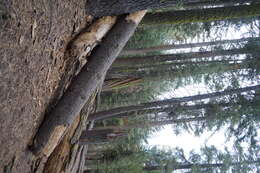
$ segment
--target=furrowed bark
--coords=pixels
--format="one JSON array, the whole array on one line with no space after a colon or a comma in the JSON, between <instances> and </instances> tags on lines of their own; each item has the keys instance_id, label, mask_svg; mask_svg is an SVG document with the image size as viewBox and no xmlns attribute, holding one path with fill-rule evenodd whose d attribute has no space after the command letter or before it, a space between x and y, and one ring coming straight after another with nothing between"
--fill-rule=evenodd
<instances>
[{"instance_id":1,"label":"furrowed bark","mask_svg":"<svg viewBox=\"0 0 260 173\"><path fill-rule=\"evenodd\" d=\"M53 110L46 117L44 121L40 127L35 137L33 145L31 147L32 151L36 154L42 155L49 156L57 145L64 135L68 127L71 125L75 118L80 112L82 108L91 95L99 85L103 77L130 37L133 33L138 24L142 18L145 14L145 11L140 11L121 18L115 24L107 35L103 40L101 44L94 49L93 52L89 58L89 62L84 66L79 74L75 78L72 82L70 86Z\"/></svg>"},{"instance_id":2,"label":"furrowed bark","mask_svg":"<svg viewBox=\"0 0 260 173\"><path fill-rule=\"evenodd\" d=\"M255 85L257 86L252 86L243 88L226 90L223 91L206 94L197 95L193 96L190 96L179 98L166 99L161 101L157 101L139 104L140 105L134 105L122 107L115 108L108 110L102 111L92 114L88 117L88 121L98 120L110 118L115 117L120 114L123 113L132 112L130 111L146 110L158 107L169 106L170 106L191 101L201 100L211 98L217 97L234 94L249 91L259 89L260 85Z\"/></svg>"}]
</instances>

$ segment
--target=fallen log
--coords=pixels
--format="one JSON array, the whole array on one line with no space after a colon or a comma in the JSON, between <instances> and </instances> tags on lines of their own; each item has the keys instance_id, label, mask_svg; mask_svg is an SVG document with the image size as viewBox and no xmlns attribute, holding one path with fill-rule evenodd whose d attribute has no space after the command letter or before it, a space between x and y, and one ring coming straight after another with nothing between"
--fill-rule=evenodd
<instances>
[{"instance_id":1,"label":"fallen log","mask_svg":"<svg viewBox=\"0 0 260 173\"><path fill-rule=\"evenodd\" d=\"M128 40L132 35L134 33L135 29L147 11L141 11L130 14L126 16L121 16L116 23L105 37L101 43L101 44L94 48L93 52L88 59L88 63L84 66L79 74L75 78L65 93L57 104L55 108L46 116L38 131L30 148L34 154L38 155L49 156L53 151L68 129L71 125L75 118L80 112L82 108L91 95L102 81L108 69L125 45Z\"/></svg>"}]
</instances>

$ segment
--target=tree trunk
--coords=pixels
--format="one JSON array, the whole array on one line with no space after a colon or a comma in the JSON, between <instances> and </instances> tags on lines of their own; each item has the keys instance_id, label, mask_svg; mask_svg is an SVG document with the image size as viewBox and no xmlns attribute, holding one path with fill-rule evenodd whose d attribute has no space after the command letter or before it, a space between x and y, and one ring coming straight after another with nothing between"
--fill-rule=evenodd
<instances>
[{"instance_id":1,"label":"tree trunk","mask_svg":"<svg viewBox=\"0 0 260 173\"><path fill-rule=\"evenodd\" d=\"M148 127L149 128L161 126L172 124L181 123L185 123L197 121L201 121L206 120L206 117L194 117L192 118L185 118L170 120L158 121L154 121L146 123L145 122L137 124L132 125L114 126L98 127L94 129L97 130L103 130L107 129L120 130L127 130L139 128L144 128Z\"/></svg>"},{"instance_id":2,"label":"tree trunk","mask_svg":"<svg viewBox=\"0 0 260 173\"><path fill-rule=\"evenodd\" d=\"M121 17L116 23L111 30L103 40L101 45L94 49L92 53L86 66L83 67L81 72L75 78L72 82L70 86L56 106L46 117L44 121L40 127L35 137L34 142L31 148L34 153L47 156L50 155L61 139L69 126L70 126L75 119L76 115L78 115L84 105L91 95L102 81L106 72L110 66L124 46L133 33L136 27L144 15L146 11L141 11L129 15L125 17Z\"/></svg>"},{"instance_id":3,"label":"tree trunk","mask_svg":"<svg viewBox=\"0 0 260 173\"><path fill-rule=\"evenodd\" d=\"M173 170L187 169L191 169L195 167L202 168L213 168L222 167L226 165L226 163L207 163L203 164L187 163L189 164L184 163L180 163L176 162L178 163L174 163L173 168ZM239 162L235 162L228 164L228 165L232 166L244 164L246 163L247 164L252 164L259 163L260 161L260 159L256 159L258 160L249 161ZM163 168L160 166L148 166L143 168L145 169L143 170L150 171L156 170L160 170Z\"/></svg>"},{"instance_id":4,"label":"tree trunk","mask_svg":"<svg viewBox=\"0 0 260 173\"><path fill-rule=\"evenodd\" d=\"M240 5L244 4L253 3L259 2L259 0L217 0L213 1L211 0L207 0L209 1L193 2L185 4L184 2L183 6L186 10L188 9L205 8L210 8L218 6L226 7L229 6L234 6L240 4Z\"/></svg>"},{"instance_id":5,"label":"tree trunk","mask_svg":"<svg viewBox=\"0 0 260 173\"><path fill-rule=\"evenodd\" d=\"M189 48L191 49L197 47L211 46L215 46L221 44L234 44L242 42L255 41L259 40L259 37L250 37L246 38L237 39L227 40L223 40L208 42L202 42L194 43L182 44L162 45L153 47L145 48L126 49L121 52L120 54L121 56L130 55L143 54L156 51L162 51L176 49L185 49Z\"/></svg>"},{"instance_id":6,"label":"tree trunk","mask_svg":"<svg viewBox=\"0 0 260 173\"><path fill-rule=\"evenodd\" d=\"M259 50L246 48L247 49L242 48L240 49L220 50L213 51L197 52L174 54L159 55L151 56L137 57L123 58L119 58L113 63L112 67L127 66L133 67L134 66L140 66L144 64L146 65L149 64L161 63L170 61L183 60L198 59L212 57L219 56L223 56L239 54L243 54L257 52Z\"/></svg>"},{"instance_id":7,"label":"tree trunk","mask_svg":"<svg viewBox=\"0 0 260 173\"><path fill-rule=\"evenodd\" d=\"M98 0L94 1L92 0L88 0L86 8L87 8L87 13L95 17L108 16L118 15L123 14L134 12L147 9L155 8L159 8L170 7L178 4L179 3L175 0L163 0L165 1L159 0L108 0ZM184 0L184 3L199 2L202 0Z\"/></svg>"},{"instance_id":8,"label":"tree trunk","mask_svg":"<svg viewBox=\"0 0 260 173\"><path fill-rule=\"evenodd\" d=\"M80 137L79 141L79 145L96 144L100 143L109 142L109 140L117 138L121 136L125 136L127 135L127 131L124 129L112 129L105 128L101 129L96 129L83 131L81 136Z\"/></svg>"},{"instance_id":9,"label":"tree trunk","mask_svg":"<svg viewBox=\"0 0 260 173\"><path fill-rule=\"evenodd\" d=\"M88 121L105 119L117 116L118 114L141 110L146 110L154 108L159 107L171 106L187 102L192 101L207 99L212 98L239 93L259 89L260 85L255 85L257 86L252 86L243 88L226 90L223 91L206 94L197 95L193 96L190 96L179 98L166 99L166 100L144 103L137 105L128 106L115 108L108 110L98 112L90 115L88 119Z\"/></svg>"},{"instance_id":10,"label":"tree trunk","mask_svg":"<svg viewBox=\"0 0 260 173\"><path fill-rule=\"evenodd\" d=\"M260 4L255 4L251 5L242 5L230 7L221 7L215 8L201 9L191 10L175 11L156 13L151 13L146 15L143 20L141 26L146 25L151 25L172 24L179 24L195 22L206 22L220 20L232 19L237 18L241 18L259 16L260 14Z\"/></svg>"},{"instance_id":11,"label":"tree trunk","mask_svg":"<svg viewBox=\"0 0 260 173\"><path fill-rule=\"evenodd\" d=\"M209 65L197 66L192 66L191 64L190 68L182 68L176 69L172 66L168 68L159 68L164 66L165 65L160 66L160 65L156 67L158 68L152 69L154 68L144 70L144 71L139 72L135 71L111 71L107 74L106 78L122 78L131 77L140 78L144 80L148 80L152 81L163 80L175 79L179 77L189 77L193 75L194 75L194 71L196 68L196 75L200 75L205 74L205 71L207 71L208 76L209 74L228 72L232 70L243 70L241 69L247 70L250 68L246 67L245 67L243 63L239 63L241 64L221 64L221 70L218 69L220 68L213 68L213 67Z\"/></svg>"},{"instance_id":12,"label":"tree trunk","mask_svg":"<svg viewBox=\"0 0 260 173\"><path fill-rule=\"evenodd\" d=\"M146 66L136 67L115 67L111 69L108 71L108 75L113 76L113 72L114 74L118 73L122 75L123 74L125 74L127 76L136 76L134 75L141 77L145 72L149 73L152 71L160 71L160 69L165 70L171 70L171 72L173 72L172 69L175 69L175 73L176 72L180 71L186 68L190 68L207 66L212 65L222 65L237 64L241 64L241 60L233 60L229 59L231 60L216 60L206 61L202 61L186 62L188 61L182 62L173 62L165 64L145 65ZM246 60L243 60L242 63L247 62ZM180 67L182 68L177 68Z\"/></svg>"},{"instance_id":13,"label":"tree trunk","mask_svg":"<svg viewBox=\"0 0 260 173\"><path fill-rule=\"evenodd\" d=\"M216 119L219 117L215 116L202 116L190 115L191 118L178 118L173 116L175 116L186 111L191 111L205 109L203 110L208 111L214 109L218 106L220 111L224 111L224 108L241 105L241 109L251 106L255 108L259 107L259 103L256 101L250 101L246 102L242 101L243 102L239 102L233 103L234 102L224 103L215 103L188 105L183 105L185 106L179 105L173 106L168 107L154 108L147 110L134 111L125 113L118 114L116 117L117 118L136 116L141 116L146 114L150 114L165 113L167 114L164 119L162 116L159 116L158 120L155 119L151 120L146 121L148 122L143 122L136 124L130 125L114 126L96 127L93 129L98 130L108 129L119 130L129 130L135 128L142 128L149 127L147 128L153 127L179 123L184 123L196 121L202 121ZM214 112L211 113L214 114Z\"/></svg>"},{"instance_id":14,"label":"tree trunk","mask_svg":"<svg viewBox=\"0 0 260 173\"><path fill-rule=\"evenodd\" d=\"M85 163L85 155L87 151L87 146L79 146L78 141L82 132L82 131L86 130L86 123L87 117L94 107L93 104L95 100L95 97L98 91L99 90L97 90L88 101L85 106L83 110L81 111L80 115L78 115L65 135L55 149L51 154L46 163L44 166L44 170L43 173L82 173Z\"/></svg>"}]
</instances>

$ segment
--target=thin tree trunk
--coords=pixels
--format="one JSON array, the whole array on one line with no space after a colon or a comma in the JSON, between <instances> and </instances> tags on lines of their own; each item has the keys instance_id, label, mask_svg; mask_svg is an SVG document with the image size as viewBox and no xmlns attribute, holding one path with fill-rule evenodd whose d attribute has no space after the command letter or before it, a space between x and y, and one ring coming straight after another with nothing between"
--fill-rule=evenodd
<instances>
[{"instance_id":1,"label":"thin tree trunk","mask_svg":"<svg viewBox=\"0 0 260 173\"><path fill-rule=\"evenodd\" d=\"M182 5L186 10L189 9L203 8L207 8L219 6L223 6L225 7L237 5L240 4L238 5L246 4L251 3L249 4L259 2L259 0L217 0L215 1L209 0L207 1L195 2L187 3Z\"/></svg>"},{"instance_id":2,"label":"thin tree trunk","mask_svg":"<svg viewBox=\"0 0 260 173\"><path fill-rule=\"evenodd\" d=\"M200 75L205 74L205 71L207 71L207 75L212 74L222 72L220 73L227 72L233 70L242 70L242 69L246 70L250 69L243 65L243 63L239 63L241 64L222 64L221 71L218 70L218 68L211 68L213 67L209 65L199 66L191 66L192 68L184 69L186 68L181 68L175 69L170 67L165 69L166 68L161 69L157 67L157 69L150 69L147 71L138 72L134 71L125 71L121 72L115 71L117 72L109 71L109 72L106 77L107 79L114 78L121 78L132 77L141 78L144 80L148 80L152 81L163 80L175 79L181 76L182 77L188 77L194 74L193 68L197 68L196 69L196 75Z\"/></svg>"},{"instance_id":3,"label":"thin tree trunk","mask_svg":"<svg viewBox=\"0 0 260 173\"><path fill-rule=\"evenodd\" d=\"M219 56L223 56L239 54L242 54L256 52L259 50L253 49L248 49L250 48L243 49L245 48L240 48L240 49L220 50L213 51L197 52L186 53L176 54L157 55L151 56L137 57L123 58L119 58L114 62L112 67L127 66L132 66L130 67L136 66L140 66L144 64L150 64L168 62L168 61L183 60L198 59L205 58Z\"/></svg>"},{"instance_id":4,"label":"thin tree trunk","mask_svg":"<svg viewBox=\"0 0 260 173\"><path fill-rule=\"evenodd\" d=\"M114 126L98 127L94 129L97 130L112 129L115 130L128 130L138 128L143 128L147 127L149 128L154 127L167 125L172 124L181 123L185 123L197 121L201 121L206 120L206 117L195 117L191 118L186 118L170 120L158 121L154 121L146 123L145 122L138 124L130 125L118 126Z\"/></svg>"},{"instance_id":5,"label":"thin tree trunk","mask_svg":"<svg viewBox=\"0 0 260 173\"><path fill-rule=\"evenodd\" d=\"M190 169L194 167L203 168L213 168L222 167L226 164L224 163L210 163L200 164L196 164L190 163L192 164L175 163L173 166L173 170L188 169ZM229 164L230 166L241 165L243 163L251 164L258 163L260 162L260 159L256 159L258 160L243 162L234 162ZM143 168L145 169L143 170L149 171L156 170L160 170L163 168L160 166L148 166Z\"/></svg>"},{"instance_id":6,"label":"thin tree trunk","mask_svg":"<svg viewBox=\"0 0 260 173\"><path fill-rule=\"evenodd\" d=\"M212 104L208 103L210 104L189 105L183 105L179 104L173 105L166 107L160 107L152 108L147 110L129 111L131 112L121 113L116 115L116 118L134 116L139 116L147 114L168 113L166 114L176 113L176 111L187 111L203 109L210 108L214 105ZM239 103L218 103L217 105L221 107L225 107L234 105L235 104L242 104L238 102ZM253 104L256 102L251 102L247 105ZM172 116L171 118L173 118Z\"/></svg>"},{"instance_id":7,"label":"thin tree trunk","mask_svg":"<svg viewBox=\"0 0 260 173\"><path fill-rule=\"evenodd\" d=\"M62 138L67 130L81 110L84 105L91 95L102 81L103 77L128 40L130 38L138 24L144 15L146 11L141 11L129 15L125 17L121 17L116 23L107 35L103 40L101 45L94 49L92 53L86 66L83 67L81 72L75 78L72 82L70 86L56 106L50 113L46 116L44 121L40 127L35 137L34 142L31 148L33 152L37 154L49 156Z\"/></svg>"},{"instance_id":8,"label":"thin tree trunk","mask_svg":"<svg viewBox=\"0 0 260 173\"><path fill-rule=\"evenodd\" d=\"M162 107L174 105L191 101L201 100L205 99L218 97L228 95L235 94L248 91L255 90L259 88L260 88L260 85L255 85L257 86L252 86L243 88L226 90L223 91L206 94L197 95L193 96L190 96L179 98L166 99L161 101L156 101L152 102L144 103L137 105L128 106L115 108L108 110L98 112L90 115L88 119L90 121L94 120L98 120L110 118L118 115L119 114L134 111L142 110L146 110L158 107Z\"/></svg>"},{"instance_id":9,"label":"thin tree trunk","mask_svg":"<svg viewBox=\"0 0 260 173\"><path fill-rule=\"evenodd\" d=\"M240 64L244 62L246 61L244 59L243 62L240 62L243 60L233 60L229 59L231 60L221 60L203 61L197 61L191 62L193 61L187 62L173 62L165 64L161 64L149 65L138 67L115 67L109 70L108 73L109 75L113 76L113 73L128 74L130 77L132 72L134 77L136 73L137 76L141 76L137 74L144 74L144 72L148 71L148 73L151 71L155 70L156 71L160 69L165 69L163 70L169 69L169 70L173 69L177 72L183 69L183 68L187 68L197 66L208 65L232 64ZM179 68L177 67L181 67L181 69ZM129 74L130 72L130 76Z\"/></svg>"},{"instance_id":10,"label":"thin tree trunk","mask_svg":"<svg viewBox=\"0 0 260 173\"><path fill-rule=\"evenodd\" d=\"M259 40L259 37L250 37L246 38L237 39L227 40L223 40L207 42L200 42L196 43L180 44L163 45L152 47L146 48L142 48L128 49L124 50L119 54L123 56L128 55L144 54L150 52L158 51L162 51L176 49L182 49L199 47L210 46L221 44L228 44L244 42L251 41L255 41Z\"/></svg>"},{"instance_id":11,"label":"thin tree trunk","mask_svg":"<svg viewBox=\"0 0 260 173\"><path fill-rule=\"evenodd\" d=\"M197 22L206 22L220 20L232 19L237 18L241 18L259 16L260 14L260 4L255 4L251 5L243 5L228 7L221 7L215 8L201 9L191 10L175 11L156 13L151 13L146 15L142 22L141 26L146 25L151 25L172 24L179 24Z\"/></svg>"},{"instance_id":12,"label":"thin tree trunk","mask_svg":"<svg viewBox=\"0 0 260 173\"><path fill-rule=\"evenodd\" d=\"M178 105L171 107L154 108L147 110L143 110L130 112L126 113L119 114L115 117L118 118L136 116L141 116L147 114L168 113L166 121L161 119L157 120L151 120L147 122L142 122L138 124L129 125L115 126L96 127L93 129L98 130L108 129L119 130L127 130L135 128L153 127L166 125L170 124L181 123L186 123L188 122L209 120L219 118L215 116L197 116L196 118L193 114L191 118L179 118L173 117L179 113L187 111L201 110L202 109L206 110L210 110L216 106L221 108L219 109L224 111L224 108L235 106L239 105L245 107L254 106L252 107L257 108L260 104L256 101L250 101L246 102L238 102L234 103L230 102L229 103L203 104L188 105L182 106L183 105ZM175 115L170 115L173 114Z\"/></svg>"}]
</instances>

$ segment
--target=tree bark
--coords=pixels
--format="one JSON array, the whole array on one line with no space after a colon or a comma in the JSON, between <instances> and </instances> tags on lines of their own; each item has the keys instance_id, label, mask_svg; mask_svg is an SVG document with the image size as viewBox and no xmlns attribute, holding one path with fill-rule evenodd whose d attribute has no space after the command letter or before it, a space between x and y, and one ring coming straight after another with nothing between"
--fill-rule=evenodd
<instances>
[{"instance_id":1,"label":"tree bark","mask_svg":"<svg viewBox=\"0 0 260 173\"><path fill-rule=\"evenodd\" d=\"M211 46L221 44L228 44L244 42L251 41L255 41L259 40L259 37L250 37L246 38L236 39L226 40L222 40L207 42L190 43L186 44L179 44L163 45L151 47L145 48L126 49L121 52L120 55L123 56L130 55L143 54L156 51L162 51L176 49L185 49L189 48L191 49L197 47Z\"/></svg>"},{"instance_id":2,"label":"tree bark","mask_svg":"<svg viewBox=\"0 0 260 173\"><path fill-rule=\"evenodd\" d=\"M83 67L81 72L75 78L68 89L60 100L56 106L46 117L44 121L40 127L35 137L33 145L31 147L32 151L36 154L49 156L52 152L64 135L67 129L72 123L81 110L84 105L98 86L103 78L108 69L117 56L133 33L138 24L144 15L146 11L142 11L127 15L126 17L121 17L116 23L107 35L103 40L101 44L94 49L93 52L89 58L89 61L86 66Z\"/></svg>"},{"instance_id":3,"label":"tree bark","mask_svg":"<svg viewBox=\"0 0 260 173\"><path fill-rule=\"evenodd\" d=\"M140 105L135 105L120 107L98 112L90 115L88 119L89 121L105 119L114 117L118 115L118 114L141 110L146 110L158 107L172 106L175 105L191 101L201 100L211 98L234 94L259 89L260 85L254 85L256 86L252 86L243 88L226 90L223 91L206 94L197 95L193 96L190 96L179 98L166 99L161 101L157 101L139 104Z\"/></svg>"},{"instance_id":4,"label":"tree bark","mask_svg":"<svg viewBox=\"0 0 260 173\"><path fill-rule=\"evenodd\" d=\"M86 129L86 124L87 117L91 111L93 111L95 99L96 93L97 95L98 89L91 97L86 104L80 114L81 115L78 115L61 141L57 146L53 152L52 152L45 165L44 164L44 169L43 173L82 173L83 169L82 165L85 165L85 156L87 148L87 146L81 146L76 142L79 140L81 132Z\"/></svg>"},{"instance_id":5,"label":"tree bark","mask_svg":"<svg viewBox=\"0 0 260 173\"><path fill-rule=\"evenodd\" d=\"M258 16L260 15L260 4L255 4L251 5L243 5L228 7L221 7L215 8L201 9L191 10L175 11L156 13L152 14L152 13L146 15L143 20L141 24L141 26L146 25L151 25L172 24L179 24L197 22L207 22L211 21L222 20L238 18L242 18Z\"/></svg>"}]
</instances>

